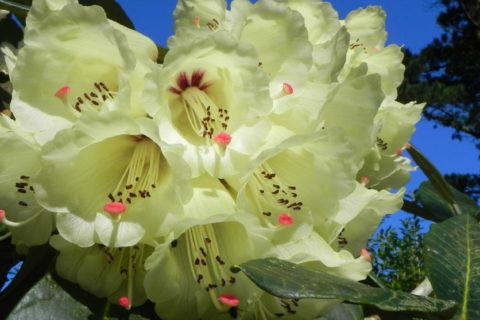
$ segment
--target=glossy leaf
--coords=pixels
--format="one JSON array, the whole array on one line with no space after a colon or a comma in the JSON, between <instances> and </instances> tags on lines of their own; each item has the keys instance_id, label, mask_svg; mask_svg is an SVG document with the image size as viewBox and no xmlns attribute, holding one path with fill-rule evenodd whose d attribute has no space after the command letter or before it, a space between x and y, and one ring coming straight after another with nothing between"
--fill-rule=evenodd
<instances>
[{"instance_id":1,"label":"glossy leaf","mask_svg":"<svg viewBox=\"0 0 480 320\"><path fill-rule=\"evenodd\" d=\"M278 297L289 299L315 298L320 299L340 299L346 302L365 305L372 305L382 310L401 312L407 312L419 316L427 317L432 316L437 318L447 317L453 313L455 306L454 302L418 296L403 292L371 287L363 284L306 268L289 262L273 258L251 260L237 267L242 271L258 286L264 290Z\"/></svg>"},{"instance_id":2,"label":"glossy leaf","mask_svg":"<svg viewBox=\"0 0 480 320\"><path fill-rule=\"evenodd\" d=\"M26 257L23 265L20 271L12 282L0 295L0 319L5 319L6 317L27 292L33 286L47 273L56 252L49 245L44 245L42 246L34 247L30 248L28 256Z\"/></svg>"},{"instance_id":3,"label":"glossy leaf","mask_svg":"<svg viewBox=\"0 0 480 320\"><path fill-rule=\"evenodd\" d=\"M0 237L4 235L9 232L7 227L5 225L1 224L0 225Z\"/></svg>"},{"instance_id":4,"label":"glossy leaf","mask_svg":"<svg viewBox=\"0 0 480 320\"><path fill-rule=\"evenodd\" d=\"M104 316L111 320L120 319L136 320L151 319L157 319L154 313L146 318L139 314L134 314L134 312L138 312L140 308L134 308L130 311L125 310L117 306L111 305L106 305L106 299L98 298L82 290L72 283L69 291L64 290L65 286L60 286L58 276L48 274L27 292L6 319L11 320L36 319L41 320L59 319L66 320L89 319L103 319ZM73 295L71 294L73 285L77 287Z\"/></svg>"},{"instance_id":5,"label":"glossy leaf","mask_svg":"<svg viewBox=\"0 0 480 320\"><path fill-rule=\"evenodd\" d=\"M326 315L316 319L317 320L363 320L364 318L363 311L361 306L350 304L343 303L345 304L338 304Z\"/></svg>"},{"instance_id":6,"label":"glossy leaf","mask_svg":"<svg viewBox=\"0 0 480 320\"><path fill-rule=\"evenodd\" d=\"M166 48L161 47L157 47L158 51L159 54L157 59L157 63L163 63L165 57L168 52L168 49Z\"/></svg>"},{"instance_id":7,"label":"glossy leaf","mask_svg":"<svg viewBox=\"0 0 480 320\"><path fill-rule=\"evenodd\" d=\"M64 291L79 303L87 307L93 315L98 315L105 313L106 299L97 297L80 288L77 284L70 282L58 276L55 272L51 272L52 277L59 287L59 289ZM121 319L149 319L154 320L159 319L155 313L153 303L148 302L141 306L135 307L128 311L116 305L110 304L108 307L108 315L110 319L118 318Z\"/></svg>"},{"instance_id":8,"label":"glossy leaf","mask_svg":"<svg viewBox=\"0 0 480 320\"><path fill-rule=\"evenodd\" d=\"M426 253L425 253L427 273L436 294L439 298L453 300L457 302L458 306L458 311L455 319L468 320L480 319L480 226L476 220L469 215L464 214L459 216L454 217L442 223L434 225L431 228L425 239Z\"/></svg>"},{"instance_id":9,"label":"glossy leaf","mask_svg":"<svg viewBox=\"0 0 480 320\"><path fill-rule=\"evenodd\" d=\"M446 219L444 218L439 218L436 216L427 211L420 206L416 202L408 200L409 199L405 198L403 200L402 211L412 214L415 216L428 220L435 222L440 222L444 220Z\"/></svg>"},{"instance_id":10,"label":"glossy leaf","mask_svg":"<svg viewBox=\"0 0 480 320\"><path fill-rule=\"evenodd\" d=\"M20 20L24 21L25 18L31 5L31 0L0 0L0 9L6 10L11 12L15 14Z\"/></svg>"},{"instance_id":11,"label":"glossy leaf","mask_svg":"<svg viewBox=\"0 0 480 320\"><path fill-rule=\"evenodd\" d=\"M47 319L56 319L69 320L86 319L91 314L87 307L77 302L64 291L47 275L33 287L22 299L6 320L13 320L36 319L40 320Z\"/></svg>"},{"instance_id":12,"label":"glossy leaf","mask_svg":"<svg viewBox=\"0 0 480 320\"><path fill-rule=\"evenodd\" d=\"M429 180L421 184L419 188L415 193L415 200L420 203L425 211L433 217L429 220L439 221L443 221L453 216L450 205L448 203L439 193ZM455 202L460 209L462 213L474 216L480 212L480 207L478 207L474 200L449 185L448 186Z\"/></svg>"},{"instance_id":13,"label":"glossy leaf","mask_svg":"<svg viewBox=\"0 0 480 320\"><path fill-rule=\"evenodd\" d=\"M442 197L445 201L446 200L451 209L453 215L460 214L461 210L458 208L453 195L448 184L441 174L431 162L419 151L414 147L410 145L407 150L415 162L421 169L428 178L432 185Z\"/></svg>"}]
</instances>

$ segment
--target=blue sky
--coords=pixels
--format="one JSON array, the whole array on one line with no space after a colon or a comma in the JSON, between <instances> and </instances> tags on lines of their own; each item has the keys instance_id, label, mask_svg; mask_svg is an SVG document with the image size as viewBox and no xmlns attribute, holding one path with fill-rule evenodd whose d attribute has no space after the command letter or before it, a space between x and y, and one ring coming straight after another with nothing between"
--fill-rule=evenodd
<instances>
[{"instance_id":1,"label":"blue sky","mask_svg":"<svg viewBox=\"0 0 480 320\"><path fill-rule=\"evenodd\" d=\"M405 45L413 51L417 51L423 47L431 38L440 34L440 30L436 25L435 20L439 7L435 4L435 0L335 0L330 1L339 14L339 17L343 19L351 11L361 7L366 7L370 5L377 5L383 7L387 13L387 30L389 34L389 43L395 43L401 45ZM134 23L137 29L147 35L161 45L165 45L167 37L172 34L172 13L176 4L176 0L163 0L159 1L151 0L146 0L142 1L142 5L138 5L139 2L130 0L119 0L118 2L124 7Z\"/></svg>"},{"instance_id":2,"label":"blue sky","mask_svg":"<svg viewBox=\"0 0 480 320\"><path fill-rule=\"evenodd\" d=\"M441 30L436 23L436 18L441 7L435 4L435 0L334 0L330 1L342 20L351 11L361 7L366 7L370 5L377 5L383 7L387 14L386 28L388 33L388 38L387 42L405 46L416 53L435 37L441 35ZM444 128L433 129L433 124L427 121L423 121L417 126L417 130L411 142L426 155L437 167L443 173L480 173L480 169L478 157L479 153L476 149L473 142L466 141L460 142L451 140L452 131ZM137 1L127 0L118 0L125 9L138 30L153 39L157 44L165 46L167 38L172 34L172 13L177 2L173 0L143 0L141 7ZM427 179L418 171L412 174L412 179L408 187L411 193L420 183ZM398 221L407 215L401 214L396 214L386 220L384 226L398 226Z\"/></svg>"}]
</instances>

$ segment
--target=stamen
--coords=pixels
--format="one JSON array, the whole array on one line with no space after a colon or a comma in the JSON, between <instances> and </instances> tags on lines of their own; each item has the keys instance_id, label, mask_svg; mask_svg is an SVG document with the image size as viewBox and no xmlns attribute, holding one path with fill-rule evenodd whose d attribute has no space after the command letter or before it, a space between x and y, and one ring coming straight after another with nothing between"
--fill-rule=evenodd
<instances>
[{"instance_id":1,"label":"stamen","mask_svg":"<svg viewBox=\"0 0 480 320\"><path fill-rule=\"evenodd\" d=\"M93 91L88 92L84 92L73 101L72 108L78 112L82 112L86 110L91 111L98 111L106 103L110 100L114 98L113 94L103 82L96 82L92 84L94 88ZM62 87L55 95L60 98L66 103L66 95L70 91L70 87Z\"/></svg>"},{"instance_id":2,"label":"stamen","mask_svg":"<svg viewBox=\"0 0 480 320\"><path fill-rule=\"evenodd\" d=\"M367 176L362 176L361 179L361 183L362 185L367 186L369 184L370 180Z\"/></svg>"},{"instance_id":3,"label":"stamen","mask_svg":"<svg viewBox=\"0 0 480 320\"><path fill-rule=\"evenodd\" d=\"M207 27L212 31L216 31L217 30L219 26L219 22L215 18L213 19L207 23Z\"/></svg>"},{"instance_id":4,"label":"stamen","mask_svg":"<svg viewBox=\"0 0 480 320\"><path fill-rule=\"evenodd\" d=\"M126 295L120 297L117 302L120 306L128 310L131 308L133 299L133 289L135 274L139 268L143 268L144 258L144 246L141 244L126 248L115 248L100 246L102 248L105 255L106 262L111 265L117 273L126 278L127 284L127 291Z\"/></svg>"},{"instance_id":5,"label":"stamen","mask_svg":"<svg viewBox=\"0 0 480 320\"><path fill-rule=\"evenodd\" d=\"M12 227L20 227L27 224L36 218L42 213L44 212L44 209L41 209L37 212L28 218L23 221L19 222L10 221L6 216L6 212L5 211L0 209L0 223L2 223L7 226Z\"/></svg>"},{"instance_id":6,"label":"stamen","mask_svg":"<svg viewBox=\"0 0 480 320\"><path fill-rule=\"evenodd\" d=\"M5 233L6 234L0 236L0 241L2 241L8 238L12 235L11 232L9 232Z\"/></svg>"},{"instance_id":7,"label":"stamen","mask_svg":"<svg viewBox=\"0 0 480 320\"><path fill-rule=\"evenodd\" d=\"M229 144L231 141L231 136L223 131L218 134L213 136L213 139L217 144L225 146Z\"/></svg>"},{"instance_id":8,"label":"stamen","mask_svg":"<svg viewBox=\"0 0 480 320\"><path fill-rule=\"evenodd\" d=\"M106 212L113 216L117 216L120 215L126 211L126 207L123 203L119 202L113 202L105 204L103 208L105 212Z\"/></svg>"},{"instance_id":9,"label":"stamen","mask_svg":"<svg viewBox=\"0 0 480 320\"><path fill-rule=\"evenodd\" d=\"M217 289L235 285L236 281L229 268L229 263L222 254L216 240L216 232L213 225L209 224L207 225L197 226L190 229L185 233L185 241L181 240L181 244L186 244L186 248L190 269L192 273L193 279L198 285L205 289L209 296L211 301L218 310L222 310L226 304L219 299ZM236 298L232 296L232 299Z\"/></svg>"},{"instance_id":10,"label":"stamen","mask_svg":"<svg viewBox=\"0 0 480 320\"><path fill-rule=\"evenodd\" d=\"M193 23L196 27L200 27L200 17L196 16L198 17L196 17L193 19Z\"/></svg>"},{"instance_id":11,"label":"stamen","mask_svg":"<svg viewBox=\"0 0 480 320\"><path fill-rule=\"evenodd\" d=\"M134 248L130 247L129 250L129 255L128 274L128 287L127 285L129 303L127 308L125 309L130 310L131 306L131 301L133 294L133 278L134 276L133 263L135 259L136 255Z\"/></svg>"},{"instance_id":12,"label":"stamen","mask_svg":"<svg viewBox=\"0 0 480 320\"><path fill-rule=\"evenodd\" d=\"M385 151L388 147L388 143L384 142L384 140L378 137L376 138L376 142L377 146L381 149L379 150Z\"/></svg>"},{"instance_id":13,"label":"stamen","mask_svg":"<svg viewBox=\"0 0 480 320\"><path fill-rule=\"evenodd\" d=\"M303 203L301 200L301 194L295 185L287 185L282 181L282 177L277 175L269 165L268 162L264 162L252 175L248 184L249 192L249 196L256 208L258 213L264 222L270 227L275 228L279 223L283 225L289 225L294 222L289 213L294 212L302 212Z\"/></svg>"},{"instance_id":14,"label":"stamen","mask_svg":"<svg viewBox=\"0 0 480 320\"><path fill-rule=\"evenodd\" d=\"M238 307L240 303L240 301L235 295L223 294L225 295L220 295L218 298L219 301L226 306L231 307Z\"/></svg>"},{"instance_id":15,"label":"stamen","mask_svg":"<svg viewBox=\"0 0 480 320\"><path fill-rule=\"evenodd\" d=\"M60 99L65 102L66 102L67 95L70 93L71 89L69 86L65 86L61 88L53 95L56 97Z\"/></svg>"},{"instance_id":16,"label":"stamen","mask_svg":"<svg viewBox=\"0 0 480 320\"><path fill-rule=\"evenodd\" d=\"M12 117L12 112L8 109L2 109L4 110L0 111L0 113L8 117Z\"/></svg>"},{"instance_id":17,"label":"stamen","mask_svg":"<svg viewBox=\"0 0 480 320\"><path fill-rule=\"evenodd\" d=\"M284 226L288 226L293 224L294 222L294 221L293 217L286 213L283 213L279 215L278 220L279 224L283 225Z\"/></svg>"},{"instance_id":18,"label":"stamen","mask_svg":"<svg viewBox=\"0 0 480 320\"><path fill-rule=\"evenodd\" d=\"M293 94L294 91L292 86L291 85L287 83L283 83L282 88L284 95L289 95Z\"/></svg>"},{"instance_id":19,"label":"stamen","mask_svg":"<svg viewBox=\"0 0 480 320\"><path fill-rule=\"evenodd\" d=\"M205 81L205 72L200 70L196 70L190 76L185 72L181 72L177 75L176 82L176 86L170 86L168 91L178 96L183 106L186 118L188 121L192 130L200 137L207 139L208 143L212 140L221 145L227 145L231 139L229 135L224 132L228 129L230 117L228 113L228 109L224 107L218 107L210 95L207 89L211 86L211 83Z\"/></svg>"},{"instance_id":20,"label":"stamen","mask_svg":"<svg viewBox=\"0 0 480 320\"><path fill-rule=\"evenodd\" d=\"M118 303L119 305L127 310L130 310L131 306L129 298L125 296L123 296L118 299Z\"/></svg>"},{"instance_id":21,"label":"stamen","mask_svg":"<svg viewBox=\"0 0 480 320\"><path fill-rule=\"evenodd\" d=\"M361 251L361 257L363 257L366 261L371 262L372 260L371 256L369 252L366 248L362 248Z\"/></svg>"},{"instance_id":22,"label":"stamen","mask_svg":"<svg viewBox=\"0 0 480 320\"><path fill-rule=\"evenodd\" d=\"M343 228L337 237L338 246L341 248L348 244L348 241L344 235L345 229L346 228Z\"/></svg>"},{"instance_id":23,"label":"stamen","mask_svg":"<svg viewBox=\"0 0 480 320\"><path fill-rule=\"evenodd\" d=\"M141 201L140 199L150 198L155 188L159 184L162 174L161 169L165 167L163 162L164 158L160 149L154 142L143 136L133 136L135 144L130 160L118 182L115 188L109 193L106 196L108 203L102 208L105 212L109 213L113 216L118 216L127 210L128 205L136 201Z\"/></svg>"}]
</instances>

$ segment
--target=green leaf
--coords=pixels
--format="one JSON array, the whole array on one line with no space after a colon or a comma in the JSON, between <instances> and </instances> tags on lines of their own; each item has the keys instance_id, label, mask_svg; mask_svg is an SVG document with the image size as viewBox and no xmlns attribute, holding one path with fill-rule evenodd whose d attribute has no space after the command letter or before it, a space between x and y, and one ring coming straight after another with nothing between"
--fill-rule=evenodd
<instances>
[{"instance_id":1,"label":"green leaf","mask_svg":"<svg viewBox=\"0 0 480 320\"><path fill-rule=\"evenodd\" d=\"M411 201L406 198L403 199L402 211L412 214L415 216L428 220L435 222L440 222L444 220L446 219L444 218L440 218L440 219L432 214L426 210L421 206L417 205L419 204L414 201Z\"/></svg>"},{"instance_id":2,"label":"green leaf","mask_svg":"<svg viewBox=\"0 0 480 320\"><path fill-rule=\"evenodd\" d=\"M30 290L21 300L6 320L13 320L36 319L40 320L47 319L54 319L71 320L86 319L91 314L87 307L77 302L56 284L48 274L33 287Z\"/></svg>"},{"instance_id":3,"label":"green leaf","mask_svg":"<svg viewBox=\"0 0 480 320\"><path fill-rule=\"evenodd\" d=\"M434 316L437 318L452 315L456 304L452 301L447 301L413 295L408 293L379 288L375 288L356 282L313 270L285 261L273 258L252 260L237 267L237 271L241 270L259 287L275 296L288 299L316 298L321 299L339 299L349 303L368 305L372 305L380 309L388 311L405 312L424 317Z\"/></svg>"},{"instance_id":4,"label":"green leaf","mask_svg":"<svg viewBox=\"0 0 480 320\"><path fill-rule=\"evenodd\" d=\"M419 188L415 193L415 200L421 204L424 210L428 212L433 218L429 220L439 221L443 221L453 216L452 213L451 208L447 201L439 194L430 181L426 181L421 184ZM475 216L479 213L480 209L477 205L474 200L470 198L466 195L449 185L448 186L450 191L457 205L460 209L462 213L472 215L470 216Z\"/></svg>"},{"instance_id":5,"label":"green leaf","mask_svg":"<svg viewBox=\"0 0 480 320\"><path fill-rule=\"evenodd\" d=\"M107 300L96 297L84 291L74 284L68 283L72 286L76 286L76 290L64 290L65 286L60 286L58 276L54 274L47 274L34 286L27 292L6 319L9 320L15 320L34 319L38 320L57 319L67 320L90 319L103 319L107 317L112 320L116 319L131 320L158 319L153 310L153 305L149 306L152 310L151 314L145 317L139 314L134 314L134 312L139 313L140 307L134 308L129 311L114 305L107 304ZM72 296L71 292L75 292Z\"/></svg>"},{"instance_id":6,"label":"green leaf","mask_svg":"<svg viewBox=\"0 0 480 320\"><path fill-rule=\"evenodd\" d=\"M5 225L1 224L0 225L0 236L4 235L9 232L8 228Z\"/></svg>"},{"instance_id":7,"label":"green leaf","mask_svg":"<svg viewBox=\"0 0 480 320\"><path fill-rule=\"evenodd\" d=\"M31 0L0 0L0 9L3 9L11 12L15 14L19 19L24 20L30 8L31 4Z\"/></svg>"},{"instance_id":8,"label":"green leaf","mask_svg":"<svg viewBox=\"0 0 480 320\"><path fill-rule=\"evenodd\" d=\"M435 293L439 298L453 300L457 302L458 306L457 319L468 320L480 319L480 226L476 220L469 215L464 214L459 216L454 217L442 223L438 224L432 226L430 231L426 236L425 240L426 250L425 254L427 273Z\"/></svg>"},{"instance_id":9,"label":"green leaf","mask_svg":"<svg viewBox=\"0 0 480 320\"><path fill-rule=\"evenodd\" d=\"M107 301L105 298L100 298L82 289L76 284L68 281L60 277L56 272L52 271L51 274L53 279L62 290L63 290L79 303L87 307L93 315L99 315L107 313L110 319L118 318L121 319L148 319L152 320L159 319L155 312L153 303L147 301L143 306L134 307L128 311L116 305L110 304L106 311L105 308Z\"/></svg>"},{"instance_id":10,"label":"green leaf","mask_svg":"<svg viewBox=\"0 0 480 320\"><path fill-rule=\"evenodd\" d=\"M55 251L49 245L39 246L30 248L29 253L20 271L10 285L6 289L5 291L0 294L0 319L5 319L6 317L29 289L45 275L50 267L55 254Z\"/></svg>"},{"instance_id":11,"label":"green leaf","mask_svg":"<svg viewBox=\"0 0 480 320\"><path fill-rule=\"evenodd\" d=\"M453 314L455 307L455 302L417 296L403 292L371 287L360 283L317 271L311 270L296 264L274 258L252 260L233 269L243 271L257 286L277 297L288 299L302 299L306 298L327 299L339 299L349 303L368 305L372 305L382 310L401 312L407 312L419 316L425 316L435 315L436 319Z\"/></svg>"},{"instance_id":12,"label":"green leaf","mask_svg":"<svg viewBox=\"0 0 480 320\"><path fill-rule=\"evenodd\" d=\"M158 52L159 54L157 59L157 63L163 63L165 57L168 52L168 49L166 48L161 47L157 46Z\"/></svg>"},{"instance_id":13,"label":"green leaf","mask_svg":"<svg viewBox=\"0 0 480 320\"><path fill-rule=\"evenodd\" d=\"M326 315L316 319L317 320L364 320L364 315L361 306L343 303L337 305Z\"/></svg>"},{"instance_id":14,"label":"green leaf","mask_svg":"<svg viewBox=\"0 0 480 320\"><path fill-rule=\"evenodd\" d=\"M429 179L433 186L438 192L442 197L449 205L453 214L455 215L461 213L461 210L458 208L453 195L448 184L439 171L435 167L422 153L412 146L410 145L407 150L415 162L421 169Z\"/></svg>"},{"instance_id":15,"label":"green leaf","mask_svg":"<svg viewBox=\"0 0 480 320\"><path fill-rule=\"evenodd\" d=\"M367 279L369 279L372 284L373 282L374 286L376 286L380 288L387 288L386 284L376 275L372 272L370 272Z\"/></svg>"},{"instance_id":16,"label":"green leaf","mask_svg":"<svg viewBox=\"0 0 480 320\"><path fill-rule=\"evenodd\" d=\"M9 15L0 21L0 30L3 30L0 33L0 43L7 42L17 47L19 43L23 38L23 31L17 23L13 19L11 15Z\"/></svg>"}]
</instances>

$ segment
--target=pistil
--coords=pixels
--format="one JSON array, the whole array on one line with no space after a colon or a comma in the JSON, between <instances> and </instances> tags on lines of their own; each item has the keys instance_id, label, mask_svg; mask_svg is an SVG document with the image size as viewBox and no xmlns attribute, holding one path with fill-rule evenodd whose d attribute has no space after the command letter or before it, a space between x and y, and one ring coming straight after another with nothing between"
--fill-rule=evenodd
<instances>
[{"instance_id":1,"label":"pistil","mask_svg":"<svg viewBox=\"0 0 480 320\"><path fill-rule=\"evenodd\" d=\"M204 288L209 295L212 302L218 310L223 310L229 297L233 297L233 295L218 295L216 291L236 284L236 279L230 271L226 261L223 257L218 246L214 227L211 224L194 227L188 230L185 235L186 249L190 264L190 268L195 281Z\"/></svg>"},{"instance_id":2,"label":"pistil","mask_svg":"<svg viewBox=\"0 0 480 320\"><path fill-rule=\"evenodd\" d=\"M207 143L211 143L212 140L219 145L226 146L230 143L231 137L227 132L230 118L227 108L217 106L214 100L208 92L208 88L212 85L204 80L205 72L201 71L194 71L190 77L183 71L177 76L176 85L169 88L170 92L178 96L181 101L186 117L191 128L197 136L207 139Z\"/></svg>"},{"instance_id":3,"label":"pistil","mask_svg":"<svg viewBox=\"0 0 480 320\"><path fill-rule=\"evenodd\" d=\"M143 199L151 197L151 191L156 188L160 181L162 172L161 171L163 165L164 159L159 147L146 137L135 137L136 145L133 151L131 158L113 192L108 194L109 202L104 205L103 210L113 216L118 217L128 210L128 205L132 204L137 199Z\"/></svg>"},{"instance_id":4,"label":"pistil","mask_svg":"<svg viewBox=\"0 0 480 320\"><path fill-rule=\"evenodd\" d=\"M256 207L266 223L271 226L279 225L286 226L294 224L293 213L301 212L303 203L300 199L297 189L295 185L286 185L272 169L266 161L253 173L248 186L250 192L250 196Z\"/></svg>"}]
</instances>

